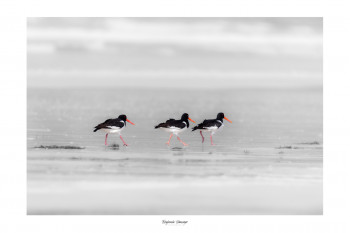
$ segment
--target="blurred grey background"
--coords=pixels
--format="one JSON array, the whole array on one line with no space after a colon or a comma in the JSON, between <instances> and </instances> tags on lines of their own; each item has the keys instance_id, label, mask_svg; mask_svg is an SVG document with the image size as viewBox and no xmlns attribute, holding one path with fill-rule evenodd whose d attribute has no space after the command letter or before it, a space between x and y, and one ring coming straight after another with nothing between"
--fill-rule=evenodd
<instances>
[{"instance_id":1,"label":"blurred grey background","mask_svg":"<svg viewBox=\"0 0 350 233\"><path fill-rule=\"evenodd\" d=\"M28 18L28 87L133 87L202 88L267 87L322 87L322 18Z\"/></svg>"}]
</instances>

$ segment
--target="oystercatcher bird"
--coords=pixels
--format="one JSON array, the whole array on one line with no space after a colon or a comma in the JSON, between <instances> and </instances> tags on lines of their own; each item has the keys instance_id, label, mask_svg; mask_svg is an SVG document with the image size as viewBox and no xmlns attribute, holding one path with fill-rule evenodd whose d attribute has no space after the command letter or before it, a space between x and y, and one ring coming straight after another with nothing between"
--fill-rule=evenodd
<instances>
[{"instance_id":1,"label":"oystercatcher bird","mask_svg":"<svg viewBox=\"0 0 350 233\"><path fill-rule=\"evenodd\" d=\"M107 147L107 138L109 133L118 133L124 145L124 146L128 146L123 139L121 135L121 131L126 127L126 121L133 125L135 125L134 123L129 120L128 120L126 115L121 115L117 118L113 119L108 119L104 122L99 124L96 126L94 132L95 132L101 129L102 130L106 132L105 140L105 144Z\"/></svg>"},{"instance_id":2,"label":"oystercatcher bird","mask_svg":"<svg viewBox=\"0 0 350 233\"><path fill-rule=\"evenodd\" d=\"M187 146L189 145L182 141L178 135L180 133L186 130L189 126L189 120L195 123L196 122L192 120L187 113L184 113L181 118L180 120L170 119L165 122L166 123L161 123L156 126L155 125L155 129L160 128L166 131L171 133L170 136L169 140L167 143L169 146L170 142L170 141L174 133L176 135L178 140L185 146Z\"/></svg>"},{"instance_id":3,"label":"oystercatcher bird","mask_svg":"<svg viewBox=\"0 0 350 233\"><path fill-rule=\"evenodd\" d=\"M211 133L210 137L211 139L211 145L216 145L213 143L212 136L218 131L216 130L222 129L224 125L223 122L223 118L231 123L233 122L224 116L224 113L221 112L217 114L217 118L215 119L204 120L204 121L193 128L192 131L199 130L202 137L202 144L204 141L204 137L202 133L202 131L207 131Z\"/></svg>"}]
</instances>

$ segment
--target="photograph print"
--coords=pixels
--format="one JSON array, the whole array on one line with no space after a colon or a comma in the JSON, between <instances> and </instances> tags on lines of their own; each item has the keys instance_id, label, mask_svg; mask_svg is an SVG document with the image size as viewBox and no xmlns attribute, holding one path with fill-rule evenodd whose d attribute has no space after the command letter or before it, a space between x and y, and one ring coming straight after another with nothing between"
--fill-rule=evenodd
<instances>
[{"instance_id":1,"label":"photograph print","mask_svg":"<svg viewBox=\"0 0 350 233\"><path fill-rule=\"evenodd\" d=\"M323 19L312 17L234 18L67 18L40 17L27 19L27 215L323 215L323 210L323 28Z\"/></svg>"}]
</instances>

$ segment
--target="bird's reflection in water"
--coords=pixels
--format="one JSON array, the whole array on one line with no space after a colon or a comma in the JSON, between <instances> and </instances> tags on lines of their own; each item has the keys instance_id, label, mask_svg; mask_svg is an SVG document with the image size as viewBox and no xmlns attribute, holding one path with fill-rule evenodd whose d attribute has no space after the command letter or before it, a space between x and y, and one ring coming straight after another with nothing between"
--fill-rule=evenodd
<instances>
[{"instance_id":1,"label":"bird's reflection in water","mask_svg":"<svg viewBox=\"0 0 350 233\"><path fill-rule=\"evenodd\" d=\"M185 149L180 147L174 147L170 149L172 150L171 151L175 152L172 154L175 156L181 156L185 154Z\"/></svg>"},{"instance_id":2,"label":"bird's reflection in water","mask_svg":"<svg viewBox=\"0 0 350 233\"><path fill-rule=\"evenodd\" d=\"M119 144L113 144L108 147L108 148L112 150L119 150Z\"/></svg>"}]
</instances>

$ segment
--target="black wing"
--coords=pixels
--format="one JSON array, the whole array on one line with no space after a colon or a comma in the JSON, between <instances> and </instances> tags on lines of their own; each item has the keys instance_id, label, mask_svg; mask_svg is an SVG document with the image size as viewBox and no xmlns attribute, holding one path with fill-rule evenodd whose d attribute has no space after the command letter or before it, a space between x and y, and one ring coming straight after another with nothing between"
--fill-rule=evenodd
<instances>
[{"instance_id":1,"label":"black wing","mask_svg":"<svg viewBox=\"0 0 350 233\"><path fill-rule=\"evenodd\" d=\"M100 129L104 128L108 128L107 129L111 127L112 126L118 127L120 128L124 127L124 122L120 121L117 117L117 119L108 119L104 122L99 124L100 125L95 126L95 128L94 132L95 132Z\"/></svg>"},{"instance_id":2,"label":"black wing","mask_svg":"<svg viewBox=\"0 0 350 233\"><path fill-rule=\"evenodd\" d=\"M169 123L176 120L174 119L170 118L172 119L167 120L166 123Z\"/></svg>"},{"instance_id":3,"label":"black wing","mask_svg":"<svg viewBox=\"0 0 350 233\"><path fill-rule=\"evenodd\" d=\"M209 127L213 127L215 126L219 127L221 126L221 122L220 124L216 119L211 119L209 120L204 120L204 121L193 128L192 127L192 131L194 131L198 129L205 129Z\"/></svg>"},{"instance_id":4,"label":"black wing","mask_svg":"<svg viewBox=\"0 0 350 233\"><path fill-rule=\"evenodd\" d=\"M187 124L183 122L185 121L180 120L174 120L170 122L168 122L168 127L173 127L182 128L180 129L187 127Z\"/></svg>"},{"instance_id":5,"label":"black wing","mask_svg":"<svg viewBox=\"0 0 350 233\"><path fill-rule=\"evenodd\" d=\"M175 119L171 119L167 120L164 124L164 122L159 124L156 126L155 125L155 129L160 128L167 128L170 122L171 123L173 121L175 121Z\"/></svg>"},{"instance_id":6,"label":"black wing","mask_svg":"<svg viewBox=\"0 0 350 233\"><path fill-rule=\"evenodd\" d=\"M114 124L112 123L116 120L114 119L108 119L104 122L100 124Z\"/></svg>"},{"instance_id":7,"label":"black wing","mask_svg":"<svg viewBox=\"0 0 350 233\"><path fill-rule=\"evenodd\" d=\"M155 125L155 129L160 128L168 128L172 127L183 128L187 126L182 120L180 120L170 119L165 122L166 123L161 123L156 126Z\"/></svg>"}]
</instances>

